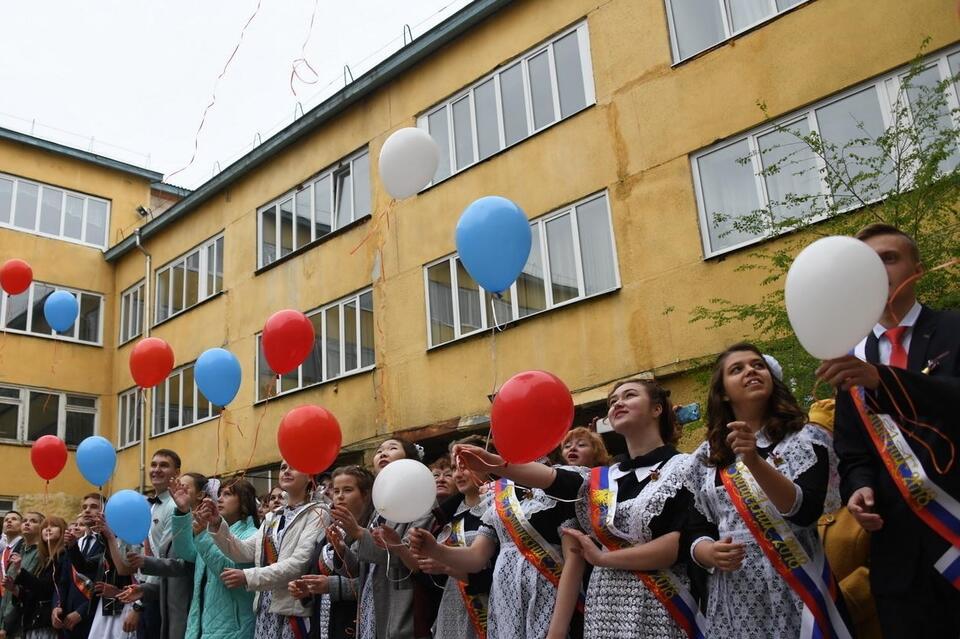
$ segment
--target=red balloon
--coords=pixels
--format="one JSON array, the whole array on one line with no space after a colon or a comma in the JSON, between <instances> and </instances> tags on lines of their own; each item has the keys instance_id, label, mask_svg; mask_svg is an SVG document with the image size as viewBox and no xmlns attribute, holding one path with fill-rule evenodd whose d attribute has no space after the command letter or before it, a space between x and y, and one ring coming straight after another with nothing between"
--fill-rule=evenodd
<instances>
[{"instance_id":1,"label":"red balloon","mask_svg":"<svg viewBox=\"0 0 960 639\"><path fill-rule=\"evenodd\" d=\"M65 443L57 437L52 435L44 435L33 444L31 450L31 462L39 476L48 481L56 477L65 467L67 460L67 449Z\"/></svg>"},{"instance_id":2,"label":"red balloon","mask_svg":"<svg viewBox=\"0 0 960 639\"><path fill-rule=\"evenodd\" d=\"M262 344L267 363L274 372L282 375L294 370L303 363L310 354L314 346L315 334L313 324L302 312L287 309L276 312L266 322L262 336Z\"/></svg>"},{"instance_id":3,"label":"red balloon","mask_svg":"<svg viewBox=\"0 0 960 639\"><path fill-rule=\"evenodd\" d=\"M27 290L31 284L33 276L32 269L28 263L22 260L14 258L6 261L0 268L0 286L10 295L17 295Z\"/></svg>"},{"instance_id":4,"label":"red balloon","mask_svg":"<svg viewBox=\"0 0 960 639\"><path fill-rule=\"evenodd\" d=\"M283 459L293 468L303 473L316 474L324 471L334 462L341 448L342 436L339 424L334 415L324 408L313 405L305 405L292 410L285 415L280 424L277 437L279 450Z\"/></svg>"},{"instance_id":5,"label":"red balloon","mask_svg":"<svg viewBox=\"0 0 960 639\"><path fill-rule=\"evenodd\" d=\"M140 340L135 346L131 353L129 363L130 371L137 385L143 388L152 388L167 378L173 368L175 359L173 350L168 343L159 338L151 337Z\"/></svg>"},{"instance_id":6,"label":"red balloon","mask_svg":"<svg viewBox=\"0 0 960 639\"><path fill-rule=\"evenodd\" d=\"M572 424L574 413L573 399L568 388L559 378L545 371L529 371L516 374L508 380L496 394L491 411L491 428L497 451L509 463L527 463L543 457L559 445Z\"/></svg>"}]
</instances>

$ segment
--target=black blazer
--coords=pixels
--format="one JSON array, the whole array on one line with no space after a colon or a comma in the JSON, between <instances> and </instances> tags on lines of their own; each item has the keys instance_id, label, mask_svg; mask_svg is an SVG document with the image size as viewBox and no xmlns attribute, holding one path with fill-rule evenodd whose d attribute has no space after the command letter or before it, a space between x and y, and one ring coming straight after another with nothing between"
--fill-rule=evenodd
<instances>
[{"instance_id":1,"label":"black blazer","mask_svg":"<svg viewBox=\"0 0 960 639\"><path fill-rule=\"evenodd\" d=\"M960 459L947 469L950 458L949 446L943 435L960 444L960 312L938 311L923 307L913 330L909 349L907 371L877 365L881 380L880 388L870 394L868 405L879 404L880 412L892 415L903 429L927 445L921 445L913 438L907 439L931 479L952 496L960 498ZM845 502L859 488L867 486L874 488L877 512L884 518L884 527L871 536L871 585L875 594L896 594L910 591L932 575L932 566L948 548L947 542L915 516L901 496L864 429L848 392L840 392L838 396L834 438L834 446L839 458L842 496ZM871 332L866 345L866 360L876 364L879 359L878 339ZM912 420L935 426L942 436L927 428L919 427L897 417L901 411ZM927 374L920 372L935 358L936 363ZM912 413L911 404L916 410L916 419Z\"/></svg>"},{"instance_id":2,"label":"black blazer","mask_svg":"<svg viewBox=\"0 0 960 639\"><path fill-rule=\"evenodd\" d=\"M88 635L95 611L91 604L91 600L93 596L93 581L80 573L78 577L74 580L73 571L73 565L65 552L59 559L56 569L55 577L57 586L54 591L52 601L52 608L61 608L63 619L72 612L77 612L81 618L81 622L71 631L61 630L62 636L68 639L86 639ZM78 587L78 583L83 586L83 591Z\"/></svg>"}]
</instances>

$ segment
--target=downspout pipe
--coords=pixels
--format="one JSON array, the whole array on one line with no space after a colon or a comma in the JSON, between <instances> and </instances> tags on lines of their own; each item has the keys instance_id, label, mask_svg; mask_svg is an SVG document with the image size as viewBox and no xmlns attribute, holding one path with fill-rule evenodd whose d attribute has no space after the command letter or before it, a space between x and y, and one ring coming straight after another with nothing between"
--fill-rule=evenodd
<instances>
[{"instance_id":1,"label":"downspout pipe","mask_svg":"<svg viewBox=\"0 0 960 639\"><path fill-rule=\"evenodd\" d=\"M134 230L135 246L145 255L143 314L143 337L149 337L151 324L150 317L151 298L150 291L152 264L152 255L141 245L141 227ZM141 414L143 415L139 447L139 492L144 494L145 486L146 462L147 416L146 405ZM147 390L141 390L145 404Z\"/></svg>"}]
</instances>

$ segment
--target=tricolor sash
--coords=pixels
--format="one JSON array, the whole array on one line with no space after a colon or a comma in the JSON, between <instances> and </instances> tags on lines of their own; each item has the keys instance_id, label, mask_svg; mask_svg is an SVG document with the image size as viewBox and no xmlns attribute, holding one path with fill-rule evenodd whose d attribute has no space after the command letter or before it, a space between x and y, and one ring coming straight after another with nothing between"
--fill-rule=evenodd
<instances>
[{"instance_id":1,"label":"tricolor sash","mask_svg":"<svg viewBox=\"0 0 960 639\"><path fill-rule=\"evenodd\" d=\"M530 563L551 583L556 587L559 585L563 562L562 555L547 542L527 519L516 496L515 487L512 481L501 478L496 482L494 499L498 515L512 540L526 560Z\"/></svg>"},{"instance_id":2,"label":"tricolor sash","mask_svg":"<svg viewBox=\"0 0 960 639\"><path fill-rule=\"evenodd\" d=\"M889 415L872 413L866 406L862 389L857 387L850 390L851 396L860 418L869 437L894 483L909 507L925 524L949 543L952 547L936 562L935 567L956 588L960 589L960 503L931 480L897 424Z\"/></svg>"},{"instance_id":3,"label":"tricolor sash","mask_svg":"<svg viewBox=\"0 0 960 639\"><path fill-rule=\"evenodd\" d=\"M467 583L451 577L455 581L467 612L470 623L479 639L486 639L487 631L487 605L482 596L468 592ZM450 533L445 545L456 547L467 547L465 528L465 517L460 517L452 521Z\"/></svg>"},{"instance_id":4,"label":"tricolor sash","mask_svg":"<svg viewBox=\"0 0 960 639\"><path fill-rule=\"evenodd\" d=\"M277 524L277 519L274 518L264 532L263 537L263 557L262 566L267 566L272 565L278 561L279 552L273 537L273 532ZM306 618L297 616L287 616L287 621L290 626L295 639L308 639L309 635L309 629Z\"/></svg>"},{"instance_id":5,"label":"tricolor sash","mask_svg":"<svg viewBox=\"0 0 960 639\"><path fill-rule=\"evenodd\" d=\"M692 639L704 639L706 622L690 592L668 570L656 571L631 571L665 608L680 628ZM624 535L615 526L614 519L617 503L618 483L609 476L614 467L593 467L591 471L589 486L589 512L593 536L608 550L617 550L632 546L623 539Z\"/></svg>"},{"instance_id":6,"label":"tricolor sash","mask_svg":"<svg viewBox=\"0 0 960 639\"><path fill-rule=\"evenodd\" d=\"M92 600L94 594L91 580L71 566L73 584L80 593L88 600Z\"/></svg>"},{"instance_id":7,"label":"tricolor sash","mask_svg":"<svg viewBox=\"0 0 960 639\"><path fill-rule=\"evenodd\" d=\"M722 482L733 504L767 558L780 575L804 603L800 636L804 639L852 639L836 605L836 586L828 565L823 557L817 562L809 556L782 515L765 494L749 470L741 460L720 471Z\"/></svg>"}]
</instances>

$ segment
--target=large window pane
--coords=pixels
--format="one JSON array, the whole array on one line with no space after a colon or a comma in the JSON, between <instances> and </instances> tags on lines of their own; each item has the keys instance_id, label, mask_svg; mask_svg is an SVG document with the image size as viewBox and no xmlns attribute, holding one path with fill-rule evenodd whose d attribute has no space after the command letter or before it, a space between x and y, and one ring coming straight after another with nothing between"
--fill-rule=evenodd
<instances>
[{"instance_id":1,"label":"large window pane","mask_svg":"<svg viewBox=\"0 0 960 639\"><path fill-rule=\"evenodd\" d=\"M59 236L60 234L63 199L63 193L61 190L48 187L44 187L42 190L39 227L40 232Z\"/></svg>"},{"instance_id":2,"label":"large window pane","mask_svg":"<svg viewBox=\"0 0 960 639\"><path fill-rule=\"evenodd\" d=\"M0 438L5 439L18 439L19 410L19 404L0 403Z\"/></svg>"},{"instance_id":3,"label":"large window pane","mask_svg":"<svg viewBox=\"0 0 960 639\"><path fill-rule=\"evenodd\" d=\"M748 142L744 140L712 152L697 160L709 238L710 248L714 251L738 244L753 237L749 232L734 230L734 221L739 217L750 214L760 208L752 164L738 161L749 154Z\"/></svg>"},{"instance_id":4,"label":"large window pane","mask_svg":"<svg viewBox=\"0 0 960 639\"><path fill-rule=\"evenodd\" d=\"M779 170L764 176L770 206L777 222L789 217L799 217L810 212L814 200L808 200L803 204L786 202L788 196L797 197L818 195L821 191L820 176L815 155L807 144L797 137L809 134L809 126L805 120L788 125L788 131L774 131L757 138L763 169L768 172L771 167L778 166Z\"/></svg>"},{"instance_id":5,"label":"large window pane","mask_svg":"<svg viewBox=\"0 0 960 639\"><path fill-rule=\"evenodd\" d=\"M261 245L262 265L265 266L275 261L277 257L276 250L276 207L272 206L265 209L261 212Z\"/></svg>"},{"instance_id":6,"label":"large window pane","mask_svg":"<svg viewBox=\"0 0 960 639\"><path fill-rule=\"evenodd\" d=\"M358 219L371 213L370 197L371 197L369 154L364 153L352 162L353 187L354 195L354 219Z\"/></svg>"},{"instance_id":7,"label":"large window pane","mask_svg":"<svg viewBox=\"0 0 960 639\"><path fill-rule=\"evenodd\" d=\"M169 379L154 387L153 396L154 400L153 409L153 433L158 436L166 431L166 405L167 387L169 383Z\"/></svg>"},{"instance_id":8,"label":"large window pane","mask_svg":"<svg viewBox=\"0 0 960 639\"><path fill-rule=\"evenodd\" d=\"M197 399L195 409L195 420L198 421L206 419L212 416L211 410L212 406L208 399L204 397L197 387L194 385Z\"/></svg>"},{"instance_id":9,"label":"large window pane","mask_svg":"<svg viewBox=\"0 0 960 639\"><path fill-rule=\"evenodd\" d=\"M312 205L310 188L304 188L295 195L295 206L296 222L295 226L296 236L296 244L295 248L300 248L311 241L311 231L312 227L311 214Z\"/></svg>"},{"instance_id":10,"label":"large window pane","mask_svg":"<svg viewBox=\"0 0 960 639\"><path fill-rule=\"evenodd\" d=\"M583 74L581 63L578 39L578 33L574 31L557 41L554 45L554 58L557 76L561 111L562 116L566 117L583 108L586 103Z\"/></svg>"},{"instance_id":11,"label":"large window pane","mask_svg":"<svg viewBox=\"0 0 960 639\"><path fill-rule=\"evenodd\" d=\"M724 39L724 32L720 6L716 0L669 0L669 4L672 15L674 28L674 35L680 59L684 59L717 43Z\"/></svg>"},{"instance_id":12,"label":"large window pane","mask_svg":"<svg viewBox=\"0 0 960 639\"><path fill-rule=\"evenodd\" d=\"M27 331L27 319L29 303L30 289L18 295L12 296L4 294L6 298L5 326L9 329Z\"/></svg>"},{"instance_id":13,"label":"large window pane","mask_svg":"<svg viewBox=\"0 0 960 639\"><path fill-rule=\"evenodd\" d=\"M167 318L170 314L169 298L170 290L170 271L166 269L159 272L157 276L157 290L156 294L157 312L157 321L161 321Z\"/></svg>"},{"instance_id":14,"label":"large window pane","mask_svg":"<svg viewBox=\"0 0 960 639\"><path fill-rule=\"evenodd\" d=\"M533 106L534 128L539 129L553 122L556 118L553 100L553 82L550 70L548 52L544 51L528 60L528 65Z\"/></svg>"},{"instance_id":15,"label":"large window pane","mask_svg":"<svg viewBox=\"0 0 960 639\"><path fill-rule=\"evenodd\" d=\"M335 219L337 228L343 227L353 221L352 194L352 178L348 169L344 169L334 174L335 186Z\"/></svg>"},{"instance_id":16,"label":"large window pane","mask_svg":"<svg viewBox=\"0 0 960 639\"><path fill-rule=\"evenodd\" d=\"M356 302L351 302L343 305L344 339L344 351L345 355L344 372L348 372L357 368L358 366L357 358L358 354L357 341L357 313Z\"/></svg>"},{"instance_id":17,"label":"large window pane","mask_svg":"<svg viewBox=\"0 0 960 639\"><path fill-rule=\"evenodd\" d=\"M0 223L9 224L13 205L12 201L13 193L13 181L0 177Z\"/></svg>"},{"instance_id":18,"label":"large window pane","mask_svg":"<svg viewBox=\"0 0 960 639\"><path fill-rule=\"evenodd\" d=\"M17 192L14 219L14 225L20 228L28 230L35 230L36 224L36 217L38 201L38 186L29 182L19 181L17 188Z\"/></svg>"},{"instance_id":19,"label":"large window pane","mask_svg":"<svg viewBox=\"0 0 960 639\"><path fill-rule=\"evenodd\" d=\"M32 314L30 332L43 335L52 335L53 331L46 320L43 309L46 300L56 289L49 285L37 282L33 282L33 287ZM72 328L68 330L67 334L72 334Z\"/></svg>"},{"instance_id":20,"label":"large window pane","mask_svg":"<svg viewBox=\"0 0 960 639\"><path fill-rule=\"evenodd\" d=\"M168 414L167 425L167 430L172 430L178 428L183 423L180 421L181 409L182 374L178 372L173 374L168 380L167 399L167 410Z\"/></svg>"},{"instance_id":21,"label":"large window pane","mask_svg":"<svg viewBox=\"0 0 960 639\"><path fill-rule=\"evenodd\" d=\"M495 79L491 79L476 87L474 91L474 103L479 150L478 155L481 160L493 154L499 150L499 136L495 89Z\"/></svg>"},{"instance_id":22,"label":"large window pane","mask_svg":"<svg viewBox=\"0 0 960 639\"><path fill-rule=\"evenodd\" d=\"M85 242L102 247L106 244L107 226L107 203L97 200L89 199L87 205L86 231Z\"/></svg>"},{"instance_id":23,"label":"large window pane","mask_svg":"<svg viewBox=\"0 0 960 639\"><path fill-rule=\"evenodd\" d=\"M68 411L66 412L65 437L65 441L67 445L78 445L84 439L94 434L96 418L95 414L83 412Z\"/></svg>"},{"instance_id":24,"label":"large window pane","mask_svg":"<svg viewBox=\"0 0 960 639\"><path fill-rule=\"evenodd\" d=\"M78 337L81 340L95 343L99 341L101 298L98 296L86 293L80 293L80 299Z\"/></svg>"},{"instance_id":25,"label":"large window pane","mask_svg":"<svg viewBox=\"0 0 960 639\"><path fill-rule=\"evenodd\" d=\"M184 308L188 308L194 306L199 300L200 272L200 252L196 251L187 256L186 260L185 283L185 299Z\"/></svg>"},{"instance_id":26,"label":"large window pane","mask_svg":"<svg viewBox=\"0 0 960 639\"><path fill-rule=\"evenodd\" d=\"M262 400L273 396L277 393L276 386L276 375L270 368L265 356L262 345L262 339L260 335L256 337L257 344L258 362L257 397Z\"/></svg>"},{"instance_id":27,"label":"large window pane","mask_svg":"<svg viewBox=\"0 0 960 639\"><path fill-rule=\"evenodd\" d=\"M501 326L513 320L512 297L512 289L507 288L499 297L489 292L485 292L487 319L488 326Z\"/></svg>"},{"instance_id":28,"label":"large window pane","mask_svg":"<svg viewBox=\"0 0 960 639\"><path fill-rule=\"evenodd\" d=\"M184 301L185 261L180 261L171 268L171 283L172 297L171 314L175 314L185 308Z\"/></svg>"},{"instance_id":29,"label":"large window pane","mask_svg":"<svg viewBox=\"0 0 960 639\"><path fill-rule=\"evenodd\" d=\"M458 291L458 304L460 316L460 327L461 335L466 335L484 327L481 316L481 298L479 286L465 268L459 258L456 260Z\"/></svg>"},{"instance_id":30,"label":"large window pane","mask_svg":"<svg viewBox=\"0 0 960 639\"><path fill-rule=\"evenodd\" d=\"M300 387L299 378L299 367L291 371L280 376L279 385L281 393L291 391Z\"/></svg>"},{"instance_id":31,"label":"large window pane","mask_svg":"<svg viewBox=\"0 0 960 639\"><path fill-rule=\"evenodd\" d=\"M519 316L523 317L546 309L546 300L544 284L544 272L543 263L541 258L540 239L537 227L534 227L534 235L529 257L516 283Z\"/></svg>"},{"instance_id":32,"label":"large window pane","mask_svg":"<svg viewBox=\"0 0 960 639\"><path fill-rule=\"evenodd\" d=\"M767 0L728 0L732 20L732 24L734 31L739 31L751 26L772 15L771 8Z\"/></svg>"},{"instance_id":33,"label":"large window pane","mask_svg":"<svg viewBox=\"0 0 960 639\"><path fill-rule=\"evenodd\" d=\"M335 306L325 310L326 326L326 333L325 335L326 351L327 380L339 376L341 371L340 364L340 330L339 307Z\"/></svg>"},{"instance_id":34,"label":"large window pane","mask_svg":"<svg viewBox=\"0 0 960 639\"><path fill-rule=\"evenodd\" d=\"M546 223L546 229L553 298L553 303L558 304L579 296L579 288L577 278L571 220L569 213Z\"/></svg>"},{"instance_id":35,"label":"large window pane","mask_svg":"<svg viewBox=\"0 0 960 639\"><path fill-rule=\"evenodd\" d=\"M371 292L366 292L360 296L360 328L361 350L361 359L360 366L365 367L374 365L375 361L374 338L373 296Z\"/></svg>"},{"instance_id":36,"label":"large window pane","mask_svg":"<svg viewBox=\"0 0 960 639\"><path fill-rule=\"evenodd\" d=\"M447 260L428 268L428 291L432 345L441 344L454 339L453 303L452 286L450 275L450 266Z\"/></svg>"},{"instance_id":37,"label":"large window pane","mask_svg":"<svg viewBox=\"0 0 960 639\"><path fill-rule=\"evenodd\" d=\"M326 175L314 183L314 202L315 238L319 238L329 233L332 228L332 179L330 175Z\"/></svg>"},{"instance_id":38,"label":"large window pane","mask_svg":"<svg viewBox=\"0 0 960 639\"><path fill-rule=\"evenodd\" d=\"M882 152L872 141L884 133L885 129L876 88L872 86L816 110L816 116L822 138L835 147L832 153L828 153L830 163L838 168L831 175L840 182L832 190L841 206L858 204L860 200L869 201L877 198L894 184L889 160L881 160ZM874 172L878 174L862 182L851 191L846 176L865 176ZM876 183L872 188L869 183Z\"/></svg>"},{"instance_id":39,"label":"large window pane","mask_svg":"<svg viewBox=\"0 0 960 639\"><path fill-rule=\"evenodd\" d=\"M289 199L279 204L280 224L280 257L287 255L295 248L296 242L294 235L295 231L293 221L293 200Z\"/></svg>"},{"instance_id":40,"label":"large window pane","mask_svg":"<svg viewBox=\"0 0 960 639\"><path fill-rule=\"evenodd\" d=\"M611 231L606 198L600 197L581 204L576 209L585 292L587 296L603 291L610 290L616 286L616 266L613 253Z\"/></svg>"},{"instance_id":41,"label":"large window pane","mask_svg":"<svg viewBox=\"0 0 960 639\"><path fill-rule=\"evenodd\" d=\"M450 143L448 122L447 117L447 107L444 107L428 116L428 129L431 136L436 142L439 150L439 161L437 171L434 177L435 182L443 179L451 175L449 142Z\"/></svg>"},{"instance_id":42,"label":"large window pane","mask_svg":"<svg viewBox=\"0 0 960 639\"><path fill-rule=\"evenodd\" d=\"M67 194L66 198L65 213L63 228L63 236L77 240L81 240L83 231L83 217L84 199L80 197Z\"/></svg>"},{"instance_id":43,"label":"large window pane","mask_svg":"<svg viewBox=\"0 0 960 639\"><path fill-rule=\"evenodd\" d=\"M45 435L57 435L57 428L60 395L36 391L29 391L28 420L28 428L27 435L29 441L35 441Z\"/></svg>"},{"instance_id":44,"label":"large window pane","mask_svg":"<svg viewBox=\"0 0 960 639\"><path fill-rule=\"evenodd\" d=\"M314 329L314 345L309 356L301 366L303 387L318 383L323 382L322 369L322 313L315 313L309 317Z\"/></svg>"},{"instance_id":45,"label":"large window pane","mask_svg":"<svg viewBox=\"0 0 960 639\"><path fill-rule=\"evenodd\" d=\"M194 377L193 367L191 366L182 370L182 401L181 412L183 425L191 424L197 420L196 409ZM206 404L207 400L200 394L199 402Z\"/></svg>"},{"instance_id":46,"label":"large window pane","mask_svg":"<svg viewBox=\"0 0 960 639\"><path fill-rule=\"evenodd\" d=\"M943 137L943 132L951 130L954 126L948 105L944 103L935 104L940 76L937 66L932 66L922 71L913 78L907 93L911 109L915 120L919 119L923 128L923 138L922 142L928 150L930 146ZM950 155L940 163L940 169L942 173L950 173L957 165L960 158L955 143L949 151ZM934 127L927 126L932 122Z\"/></svg>"},{"instance_id":47,"label":"large window pane","mask_svg":"<svg viewBox=\"0 0 960 639\"><path fill-rule=\"evenodd\" d=\"M459 170L474 162L473 134L472 119L471 120L469 97L466 97L452 104L453 114L456 166Z\"/></svg>"},{"instance_id":48,"label":"large window pane","mask_svg":"<svg viewBox=\"0 0 960 639\"><path fill-rule=\"evenodd\" d=\"M518 63L500 73L501 98L506 146L511 145L527 137L528 133L525 96L523 83L522 64Z\"/></svg>"}]
</instances>

